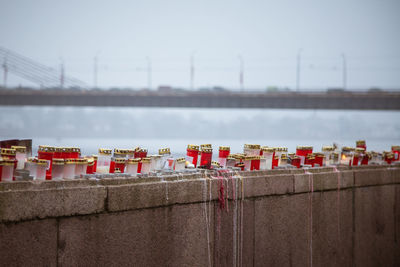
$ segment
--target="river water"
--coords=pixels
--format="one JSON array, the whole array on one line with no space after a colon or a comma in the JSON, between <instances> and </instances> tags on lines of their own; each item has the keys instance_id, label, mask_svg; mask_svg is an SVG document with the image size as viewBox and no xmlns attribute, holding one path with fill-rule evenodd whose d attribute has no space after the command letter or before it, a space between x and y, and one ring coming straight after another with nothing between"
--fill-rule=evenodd
<instances>
[{"instance_id":1,"label":"river water","mask_svg":"<svg viewBox=\"0 0 400 267\"><path fill-rule=\"evenodd\" d=\"M184 155L187 144L197 144L210 143L216 148L220 145L229 145L234 153L242 151L244 143L255 143L271 146L286 146L290 151L294 151L297 145L312 145L319 151L322 145L329 145L335 142L341 145L354 146L357 139L367 139L368 150L388 150L392 144L400 144L400 112L394 111L302 110L276 109L221 109L157 108L99 108L47 107L0 107L0 139L17 138L32 138L34 151L41 144L60 146L76 146L81 147L84 154L96 153L99 147L117 148L133 148L137 146L141 146L149 149L149 153L156 153L159 147L170 147L174 154Z\"/></svg>"}]
</instances>

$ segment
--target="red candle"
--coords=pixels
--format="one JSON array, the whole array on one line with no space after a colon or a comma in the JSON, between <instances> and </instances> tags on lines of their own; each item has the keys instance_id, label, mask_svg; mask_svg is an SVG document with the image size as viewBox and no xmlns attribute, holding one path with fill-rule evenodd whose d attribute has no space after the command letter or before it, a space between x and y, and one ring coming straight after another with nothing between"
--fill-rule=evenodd
<instances>
[{"instance_id":1,"label":"red candle","mask_svg":"<svg viewBox=\"0 0 400 267\"><path fill-rule=\"evenodd\" d=\"M359 148L364 148L365 151L367 149L366 145L366 141L364 140L359 140L357 141L356 142L356 147Z\"/></svg>"},{"instance_id":2,"label":"red candle","mask_svg":"<svg viewBox=\"0 0 400 267\"><path fill-rule=\"evenodd\" d=\"M362 158L361 165L368 165L369 160L371 157L371 155L368 151L367 154L366 152Z\"/></svg>"},{"instance_id":3,"label":"red candle","mask_svg":"<svg viewBox=\"0 0 400 267\"><path fill-rule=\"evenodd\" d=\"M325 155L321 153L315 153L315 159L314 164L318 164L320 167L324 166L324 163Z\"/></svg>"},{"instance_id":4,"label":"red candle","mask_svg":"<svg viewBox=\"0 0 400 267\"><path fill-rule=\"evenodd\" d=\"M275 155L273 156L272 165L272 169L275 169L273 168L278 167L279 160L279 156L277 155ZM275 152L273 153L275 154Z\"/></svg>"},{"instance_id":5,"label":"red candle","mask_svg":"<svg viewBox=\"0 0 400 267\"><path fill-rule=\"evenodd\" d=\"M308 154L305 160L305 165L312 165L310 166L314 167L315 161L315 156L312 154Z\"/></svg>"},{"instance_id":6,"label":"red candle","mask_svg":"<svg viewBox=\"0 0 400 267\"><path fill-rule=\"evenodd\" d=\"M88 164L86 169L86 173L89 174L93 174L94 172L94 159L92 158L88 158Z\"/></svg>"},{"instance_id":7,"label":"red candle","mask_svg":"<svg viewBox=\"0 0 400 267\"><path fill-rule=\"evenodd\" d=\"M219 158L218 162L224 169L226 166L227 159L230 154L230 147L228 146L220 146L219 149Z\"/></svg>"},{"instance_id":8,"label":"red candle","mask_svg":"<svg viewBox=\"0 0 400 267\"><path fill-rule=\"evenodd\" d=\"M190 144L187 147L187 152L186 157L187 161L188 161L194 165L195 168L197 165L199 150L199 146Z\"/></svg>"},{"instance_id":9,"label":"red candle","mask_svg":"<svg viewBox=\"0 0 400 267\"><path fill-rule=\"evenodd\" d=\"M384 154L384 160L389 164L391 164L394 158L394 153L385 151Z\"/></svg>"},{"instance_id":10,"label":"red candle","mask_svg":"<svg viewBox=\"0 0 400 267\"><path fill-rule=\"evenodd\" d=\"M55 158L59 159L63 158L63 148L61 147L55 147L54 149L54 153L53 158Z\"/></svg>"},{"instance_id":11,"label":"red candle","mask_svg":"<svg viewBox=\"0 0 400 267\"><path fill-rule=\"evenodd\" d=\"M393 161L399 161L400 159L400 146L398 145L394 145L396 146L392 146L391 149L394 155Z\"/></svg>"},{"instance_id":12,"label":"red candle","mask_svg":"<svg viewBox=\"0 0 400 267\"><path fill-rule=\"evenodd\" d=\"M71 150L72 148L71 154L71 158L79 158L81 153L80 152L80 148L76 147L72 147Z\"/></svg>"},{"instance_id":13,"label":"red candle","mask_svg":"<svg viewBox=\"0 0 400 267\"><path fill-rule=\"evenodd\" d=\"M207 148L203 148L201 152L200 163L200 167L207 168L205 169L210 169L212 161L212 148L208 148L207 146Z\"/></svg>"},{"instance_id":14,"label":"red candle","mask_svg":"<svg viewBox=\"0 0 400 267\"><path fill-rule=\"evenodd\" d=\"M311 146L297 146L296 151L296 155L300 157L301 163L301 165L305 164L305 160L308 155L312 153L313 149L313 147Z\"/></svg>"},{"instance_id":15,"label":"red candle","mask_svg":"<svg viewBox=\"0 0 400 267\"><path fill-rule=\"evenodd\" d=\"M97 170L97 164L98 156L96 155L92 155L94 161L93 170L94 174Z\"/></svg>"},{"instance_id":16,"label":"red candle","mask_svg":"<svg viewBox=\"0 0 400 267\"><path fill-rule=\"evenodd\" d=\"M252 156L251 163L251 170L259 170L260 168L260 160L261 156Z\"/></svg>"},{"instance_id":17,"label":"red candle","mask_svg":"<svg viewBox=\"0 0 400 267\"><path fill-rule=\"evenodd\" d=\"M126 158L117 158L113 157L111 161L110 168L110 173L115 173L115 170L119 170L121 172L119 173L124 173L126 160L124 159Z\"/></svg>"},{"instance_id":18,"label":"red candle","mask_svg":"<svg viewBox=\"0 0 400 267\"><path fill-rule=\"evenodd\" d=\"M296 156L293 156L291 159L291 165L296 166L298 168L300 168L301 167L300 162L300 157Z\"/></svg>"}]
</instances>

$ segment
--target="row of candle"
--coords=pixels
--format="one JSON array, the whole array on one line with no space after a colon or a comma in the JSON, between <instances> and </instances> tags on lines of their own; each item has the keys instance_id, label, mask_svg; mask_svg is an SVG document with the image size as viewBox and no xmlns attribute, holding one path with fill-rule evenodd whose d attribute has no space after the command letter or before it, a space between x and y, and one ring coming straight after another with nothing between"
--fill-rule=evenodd
<instances>
[{"instance_id":1,"label":"row of candle","mask_svg":"<svg viewBox=\"0 0 400 267\"><path fill-rule=\"evenodd\" d=\"M298 146L295 153L288 153L287 147L269 147L256 144L244 144L243 153L231 153L229 146L219 146L218 161L212 161L213 151L211 144L195 145L187 145L186 158L173 158L169 148L162 148L157 155L147 155L147 149L138 147L134 149L99 149L98 155L94 155L82 157L80 148L74 147L61 147L39 146L37 157L27 158L25 146L16 146L1 149L0 168L0 181L10 181L14 179L14 170L26 169L35 180L72 179L87 174L126 173L135 177L138 173L147 174L151 172L164 170L181 171L186 168L237 168L241 170L266 170L291 166L299 168L304 167L327 166L343 164L352 166L374 164L391 163L399 160L400 146L392 146L392 150L381 153L366 151L366 144L364 140L356 141L356 148L344 147L340 150L335 146L323 146L321 152L313 152L313 146Z\"/></svg>"}]
</instances>

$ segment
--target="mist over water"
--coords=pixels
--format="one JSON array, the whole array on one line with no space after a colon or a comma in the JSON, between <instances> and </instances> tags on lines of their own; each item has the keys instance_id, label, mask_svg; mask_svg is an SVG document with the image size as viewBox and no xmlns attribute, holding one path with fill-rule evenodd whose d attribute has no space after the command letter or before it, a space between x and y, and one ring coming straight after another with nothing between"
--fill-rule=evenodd
<instances>
[{"instance_id":1,"label":"mist over water","mask_svg":"<svg viewBox=\"0 0 400 267\"><path fill-rule=\"evenodd\" d=\"M257 109L215 109L163 108L92 108L48 107L0 107L0 138L33 138L34 150L39 144L78 146L83 148L85 154L95 153L99 147L122 147L131 148L135 146L142 146L148 148L150 152L157 152L158 148L168 146L176 153L184 153L187 144L211 143L216 147L220 145L230 145L233 151L240 152L244 143L256 143L272 146L286 146L293 151L297 145L307 144L314 145L318 151L322 145L328 145L335 141L340 144L353 146L356 139L366 139L369 150L380 150L389 149L391 145L400 143L400 112L384 111L315 110Z\"/></svg>"}]
</instances>

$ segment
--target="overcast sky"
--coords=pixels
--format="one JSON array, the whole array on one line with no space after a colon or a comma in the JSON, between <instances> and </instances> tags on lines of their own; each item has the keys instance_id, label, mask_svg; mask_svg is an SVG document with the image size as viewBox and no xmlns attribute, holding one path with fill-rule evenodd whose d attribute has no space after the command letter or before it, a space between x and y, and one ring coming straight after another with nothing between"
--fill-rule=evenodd
<instances>
[{"instance_id":1,"label":"overcast sky","mask_svg":"<svg viewBox=\"0 0 400 267\"><path fill-rule=\"evenodd\" d=\"M58 68L62 59L65 63L66 74L80 79L92 86L94 82L93 75L93 57L98 54L99 65L98 84L102 87L122 86L140 88L148 85L146 56L150 59L152 64L151 86L167 85L185 87L190 87L190 57L194 54L195 70L195 87L218 86L239 88L239 54L244 58L244 85L246 89L274 86L294 88L296 83L296 55L302 47L301 88L317 88L338 87L342 86L342 52L347 56L348 88L400 88L400 0L378 0L292 1L288 0L270 1L201 0L196 1L182 0L110 1L0 0L0 46L10 49L50 66ZM10 74L8 86L32 84ZM3 83L3 74L0 79Z\"/></svg>"}]
</instances>

